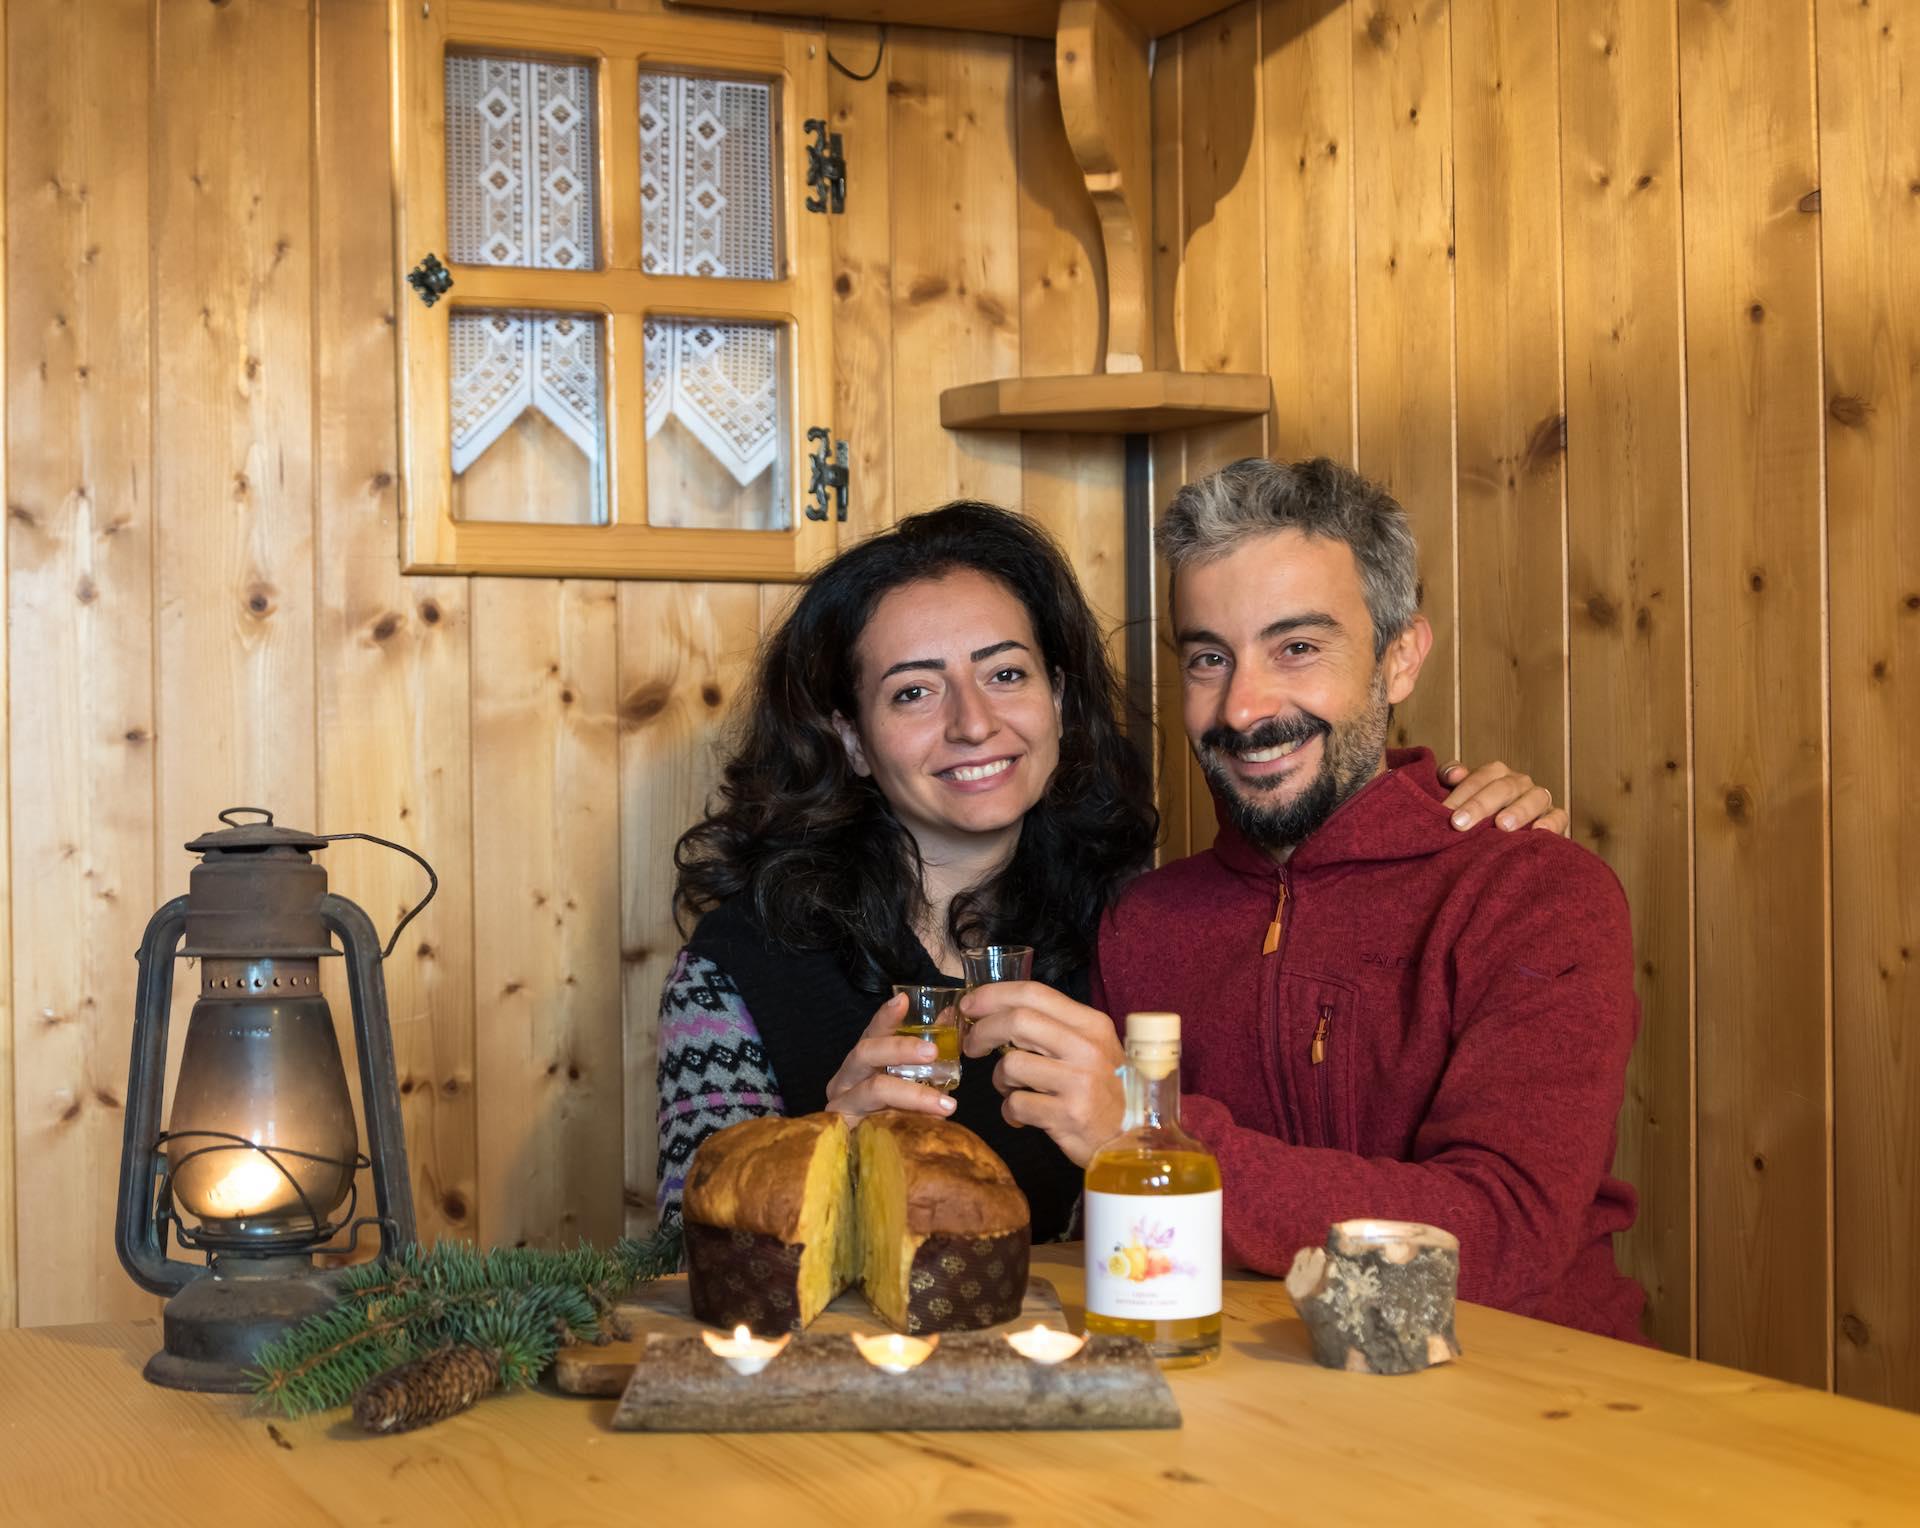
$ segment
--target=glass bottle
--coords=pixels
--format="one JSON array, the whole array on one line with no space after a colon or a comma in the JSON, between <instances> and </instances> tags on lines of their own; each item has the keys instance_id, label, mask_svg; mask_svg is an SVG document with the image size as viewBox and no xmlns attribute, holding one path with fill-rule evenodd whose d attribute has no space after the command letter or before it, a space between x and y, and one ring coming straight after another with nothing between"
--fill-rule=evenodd
<instances>
[{"instance_id":1,"label":"glass bottle","mask_svg":"<svg viewBox=\"0 0 1920 1528\"><path fill-rule=\"evenodd\" d=\"M1180 1017L1169 1013L1135 1013L1126 1020L1126 1111L1121 1134L1099 1149L1088 1162L1085 1177L1087 1331L1140 1337L1164 1367L1190 1367L1218 1357L1221 1343L1221 1176L1215 1156L1179 1126Z\"/></svg>"}]
</instances>

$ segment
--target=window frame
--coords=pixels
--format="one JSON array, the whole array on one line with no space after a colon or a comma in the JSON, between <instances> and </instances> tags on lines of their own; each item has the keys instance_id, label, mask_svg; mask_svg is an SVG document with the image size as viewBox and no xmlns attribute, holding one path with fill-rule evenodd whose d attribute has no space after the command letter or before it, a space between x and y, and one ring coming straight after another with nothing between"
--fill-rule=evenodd
<instances>
[{"instance_id":1,"label":"window frame","mask_svg":"<svg viewBox=\"0 0 1920 1528\"><path fill-rule=\"evenodd\" d=\"M402 569L409 573L465 573L779 582L801 579L837 547L837 521L806 518L806 429L830 422L832 398L831 253L827 218L805 211L803 119L828 115L825 46L818 32L741 21L634 15L480 0L393 0L393 106L398 266ZM597 525L465 521L454 518L450 450L450 315L462 308L583 312L603 321L609 522ZM445 56L449 50L580 60L595 67L597 262L594 268L570 270L456 264L448 258ZM685 528L648 525L643 326L649 314L783 324L790 525L784 530ZM782 269L773 280L648 275L641 268L639 76L643 70L766 78L779 84L775 154ZM404 275L431 251L446 261L454 280L450 292L429 308L406 283Z\"/></svg>"}]
</instances>

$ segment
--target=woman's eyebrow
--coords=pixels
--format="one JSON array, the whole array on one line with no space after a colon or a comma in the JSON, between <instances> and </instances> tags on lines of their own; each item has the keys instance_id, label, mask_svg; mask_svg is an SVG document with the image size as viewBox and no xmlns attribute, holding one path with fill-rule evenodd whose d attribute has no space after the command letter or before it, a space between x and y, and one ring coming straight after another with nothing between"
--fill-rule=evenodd
<instances>
[{"instance_id":1,"label":"woman's eyebrow","mask_svg":"<svg viewBox=\"0 0 1920 1528\"><path fill-rule=\"evenodd\" d=\"M1008 639L972 651L969 661L978 662L1000 653L1011 650L1030 651L1027 644L1016 639Z\"/></svg>"},{"instance_id":2,"label":"woman's eyebrow","mask_svg":"<svg viewBox=\"0 0 1920 1528\"><path fill-rule=\"evenodd\" d=\"M932 670L944 672L947 666L945 660L940 658L921 658L898 662L886 669L878 679L883 682L899 673L916 670ZM974 650L970 655L970 661L978 662L1000 653L1011 650L1030 651L1027 644L1016 639L1008 639Z\"/></svg>"},{"instance_id":3,"label":"woman's eyebrow","mask_svg":"<svg viewBox=\"0 0 1920 1528\"><path fill-rule=\"evenodd\" d=\"M926 669L943 671L947 668L944 659L936 658L924 658L899 662L886 669L880 677L881 682L903 672Z\"/></svg>"}]
</instances>

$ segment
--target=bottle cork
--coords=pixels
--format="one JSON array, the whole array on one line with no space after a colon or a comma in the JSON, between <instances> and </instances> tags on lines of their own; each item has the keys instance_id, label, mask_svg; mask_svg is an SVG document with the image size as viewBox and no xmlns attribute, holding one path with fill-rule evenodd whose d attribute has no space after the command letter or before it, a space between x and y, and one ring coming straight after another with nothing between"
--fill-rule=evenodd
<instances>
[{"instance_id":1,"label":"bottle cork","mask_svg":"<svg viewBox=\"0 0 1920 1528\"><path fill-rule=\"evenodd\" d=\"M1128 1014L1126 1020L1126 1046L1128 1063L1150 1079L1161 1080L1177 1070L1180 1051L1180 1015L1168 1012L1140 1012Z\"/></svg>"}]
</instances>

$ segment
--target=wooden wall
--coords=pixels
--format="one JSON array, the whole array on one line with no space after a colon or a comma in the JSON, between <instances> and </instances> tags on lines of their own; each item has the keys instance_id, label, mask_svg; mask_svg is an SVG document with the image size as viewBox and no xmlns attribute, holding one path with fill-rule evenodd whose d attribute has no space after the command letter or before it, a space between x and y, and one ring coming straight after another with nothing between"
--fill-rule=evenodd
<instances>
[{"instance_id":1,"label":"wooden wall","mask_svg":"<svg viewBox=\"0 0 1920 1528\"><path fill-rule=\"evenodd\" d=\"M1400 729L1439 750L1519 763L1572 803L1575 831L1620 873L1635 912L1644 1025L1621 1122L1621 1168L1642 1189L1642 1217L1620 1251L1650 1291L1649 1330L1667 1347L1880 1401L1920 1407L1920 963L1920 818L1903 783L1920 758L1920 14L1896 0L1252 0L1161 45L1156 83L1163 288L1163 351L1195 369L1267 368L1277 405L1266 425L1160 447L1172 481L1247 450L1334 455L1391 484L1417 521L1437 648ZM1208 803L1170 770L1172 834L1200 846L1211 829Z\"/></svg>"},{"instance_id":2,"label":"wooden wall","mask_svg":"<svg viewBox=\"0 0 1920 1528\"><path fill-rule=\"evenodd\" d=\"M152 1310L114 1261L112 1222L138 936L155 905L186 888L186 842L229 804L267 804L294 825L375 832L417 846L440 870L442 892L387 965L421 1232L510 1242L610 1236L650 1218L654 1182L653 1037L658 990L674 948L668 853L711 780L712 741L783 587L401 577L397 571L394 316L385 0L11 0L6 9L6 480L11 702L11 887L11 1021L0 1027L0 1324L77 1321ZM854 449L853 536L961 492L1029 505L1074 547L1097 600L1117 618L1121 603L1118 455L1105 442L949 436L937 426L937 391L990 373L1090 367L1097 332L1091 221L1059 124L1048 51L980 35L896 32L873 81L833 76L832 110L853 158L847 215L836 221L837 425ZM388 929L418 889L417 870L373 847L345 844L327 852L334 883ZM850 26L831 42L856 73L874 60L874 30Z\"/></svg>"}]
</instances>

